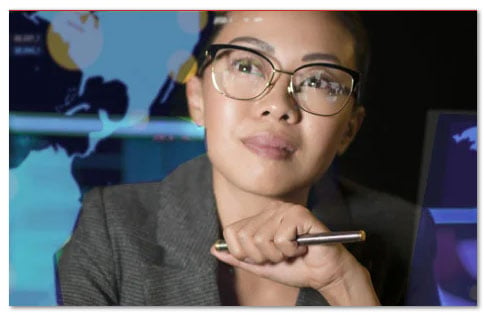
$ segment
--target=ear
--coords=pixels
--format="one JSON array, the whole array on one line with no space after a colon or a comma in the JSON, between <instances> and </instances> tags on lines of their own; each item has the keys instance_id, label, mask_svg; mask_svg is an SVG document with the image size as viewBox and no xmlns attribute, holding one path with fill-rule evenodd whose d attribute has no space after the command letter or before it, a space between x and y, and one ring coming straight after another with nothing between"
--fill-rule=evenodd
<instances>
[{"instance_id":1,"label":"ear","mask_svg":"<svg viewBox=\"0 0 486 315\"><path fill-rule=\"evenodd\" d=\"M337 153L340 157L347 149L354 139L360 128L364 119L365 115L365 110L363 106L357 106L352 112L349 120L342 136L341 141L338 147Z\"/></svg>"},{"instance_id":2,"label":"ear","mask_svg":"<svg viewBox=\"0 0 486 315\"><path fill-rule=\"evenodd\" d=\"M186 86L186 94L188 105L189 113L192 120L199 126L204 126L204 104L202 92L202 82L200 78L196 76L193 76L187 81Z\"/></svg>"}]
</instances>

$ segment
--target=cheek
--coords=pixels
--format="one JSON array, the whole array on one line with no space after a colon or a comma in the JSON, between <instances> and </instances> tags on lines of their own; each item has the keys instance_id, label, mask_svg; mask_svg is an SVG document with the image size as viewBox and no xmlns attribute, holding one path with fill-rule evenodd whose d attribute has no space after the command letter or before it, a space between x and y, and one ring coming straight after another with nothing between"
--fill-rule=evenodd
<instances>
[{"instance_id":1,"label":"cheek","mask_svg":"<svg viewBox=\"0 0 486 315\"><path fill-rule=\"evenodd\" d=\"M332 119L332 117L316 117L320 120L315 121L315 120L303 129L304 133L304 142L307 150L311 152L318 157L322 155L334 155L341 140L344 128L344 120L338 119Z\"/></svg>"},{"instance_id":2,"label":"cheek","mask_svg":"<svg viewBox=\"0 0 486 315\"><path fill-rule=\"evenodd\" d=\"M219 93L212 85L210 76L208 74L203 82L202 90L203 88L204 109L204 113L206 125L206 129L216 129L224 127L224 124L229 124L235 120L236 112L238 108L237 104L234 104L233 100L230 99Z\"/></svg>"},{"instance_id":3,"label":"cheek","mask_svg":"<svg viewBox=\"0 0 486 315\"><path fill-rule=\"evenodd\" d=\"M304 154L301 163L306 166L304 168L308 177L315 180L321 176L328 168L336 156L342 137L343 131L344 133L345 120L335 119L339 117L316 117L320 120L303 128L303 142L304 148L303 150Z\"/></svg>"},{"instance_id":4,"label":"cheek","mask_svg":"<svg viewBox=\"0 0 486 315\"><path fill-rule=\"evenodd\" d=\"M243 114L236 103L219 94L218 95L210 94L206 99L205 117L206 137L208 153L217 152L224 155L231 153L234 144L231 140L236 138L237 133L237 129L241 122Z\"/></svg>"}]
</instances>

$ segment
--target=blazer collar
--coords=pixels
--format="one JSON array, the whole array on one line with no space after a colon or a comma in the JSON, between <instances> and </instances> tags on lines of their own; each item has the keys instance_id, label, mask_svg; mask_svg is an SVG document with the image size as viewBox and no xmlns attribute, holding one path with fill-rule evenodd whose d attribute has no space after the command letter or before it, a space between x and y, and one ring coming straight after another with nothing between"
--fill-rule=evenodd
<instances>
[{"instance_id":1,"label":"blazer collar","mask_svg":"<svg viewBox=\"0 0 486 315\"><path fill-rule=\"evenodd\" d=\"M167 178L166 184L162 189L160 199L160 209L158 213L157 238L159 242L174 255L180 258L183 266L190 264L203 269L215 267L216 262L214 257L209 252L210 248L219 236L219 226L212 186L211 166L206 156L201 156L187 163L178 169Z\"/></svg>"}]
</instances>

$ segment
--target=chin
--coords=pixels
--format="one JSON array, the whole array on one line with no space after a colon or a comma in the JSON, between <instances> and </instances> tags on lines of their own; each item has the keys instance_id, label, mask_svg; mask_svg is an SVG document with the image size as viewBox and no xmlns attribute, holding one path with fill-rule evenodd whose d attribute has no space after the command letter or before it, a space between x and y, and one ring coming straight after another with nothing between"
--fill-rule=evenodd
<instances>
[{"instance_id":1,"label":"chin","mask_svg":"<svg viewBox=\"0 0 486 315\"><path fill-rule=\"evenodd\" d=\"M250 193L271 198L280 199L288 199L287 197L294 194L302 189L302 187L306 187L306 184L298 185L295 177L291 176L287 178L280 176L272 176L268 175L258 176L253 176L250 175L240 179L238 184L240 188Z\"/></svg>"},{"instance_id":2,"label":"chin","mask_svg":"<svg viewBox=\"0 0 486 315\"><path fill-rule=\"evenodd\" d=\"M245 192L261 196L278 199L288 199L287 197L295 194L312 185L312 179L306 180L305 174L301 174L295 173L295 169L287 165L283 166L279 161L263 161L254 158L240 159L241 163L228 163L228 162L237 160L237 157L231 158L221 158L221 155L215 155L209 154L214 170L229 184ZM235 164L240 165L235 168Z\"/></svg>"}]
</instances>

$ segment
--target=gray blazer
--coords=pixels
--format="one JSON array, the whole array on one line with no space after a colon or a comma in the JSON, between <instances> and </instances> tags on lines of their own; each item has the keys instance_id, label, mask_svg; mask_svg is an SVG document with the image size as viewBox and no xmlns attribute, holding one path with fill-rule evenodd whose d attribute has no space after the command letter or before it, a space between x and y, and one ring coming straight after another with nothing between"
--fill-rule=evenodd
<instances>
[{"instance_id":1,"label":"gray blazer","mask_svg":"<svg viewBox=\"0 0 486 315\"><path fill-rule=\"evenodd\" d=\"M60 305L221 305L220 294L217 281L218 262L208 251L220 234L220 230L212 188L211 166L206 156L201 156L181 166L161 182L121 185L94 189L85 195L83 205L74 233L64 249L58 265L59 297ZM326 176L312 189L309 207L318 218L332 230L364 229L367 233L367 242L345 245L369 271L381 302L385 305L401 305L406 291L407 278L415 234L416 208L397 198L364 188L348 181L335 181ZM326 300L317 292L309 288L302 288L295 305L328 305Z\"/></svg>"}]
</instances>

